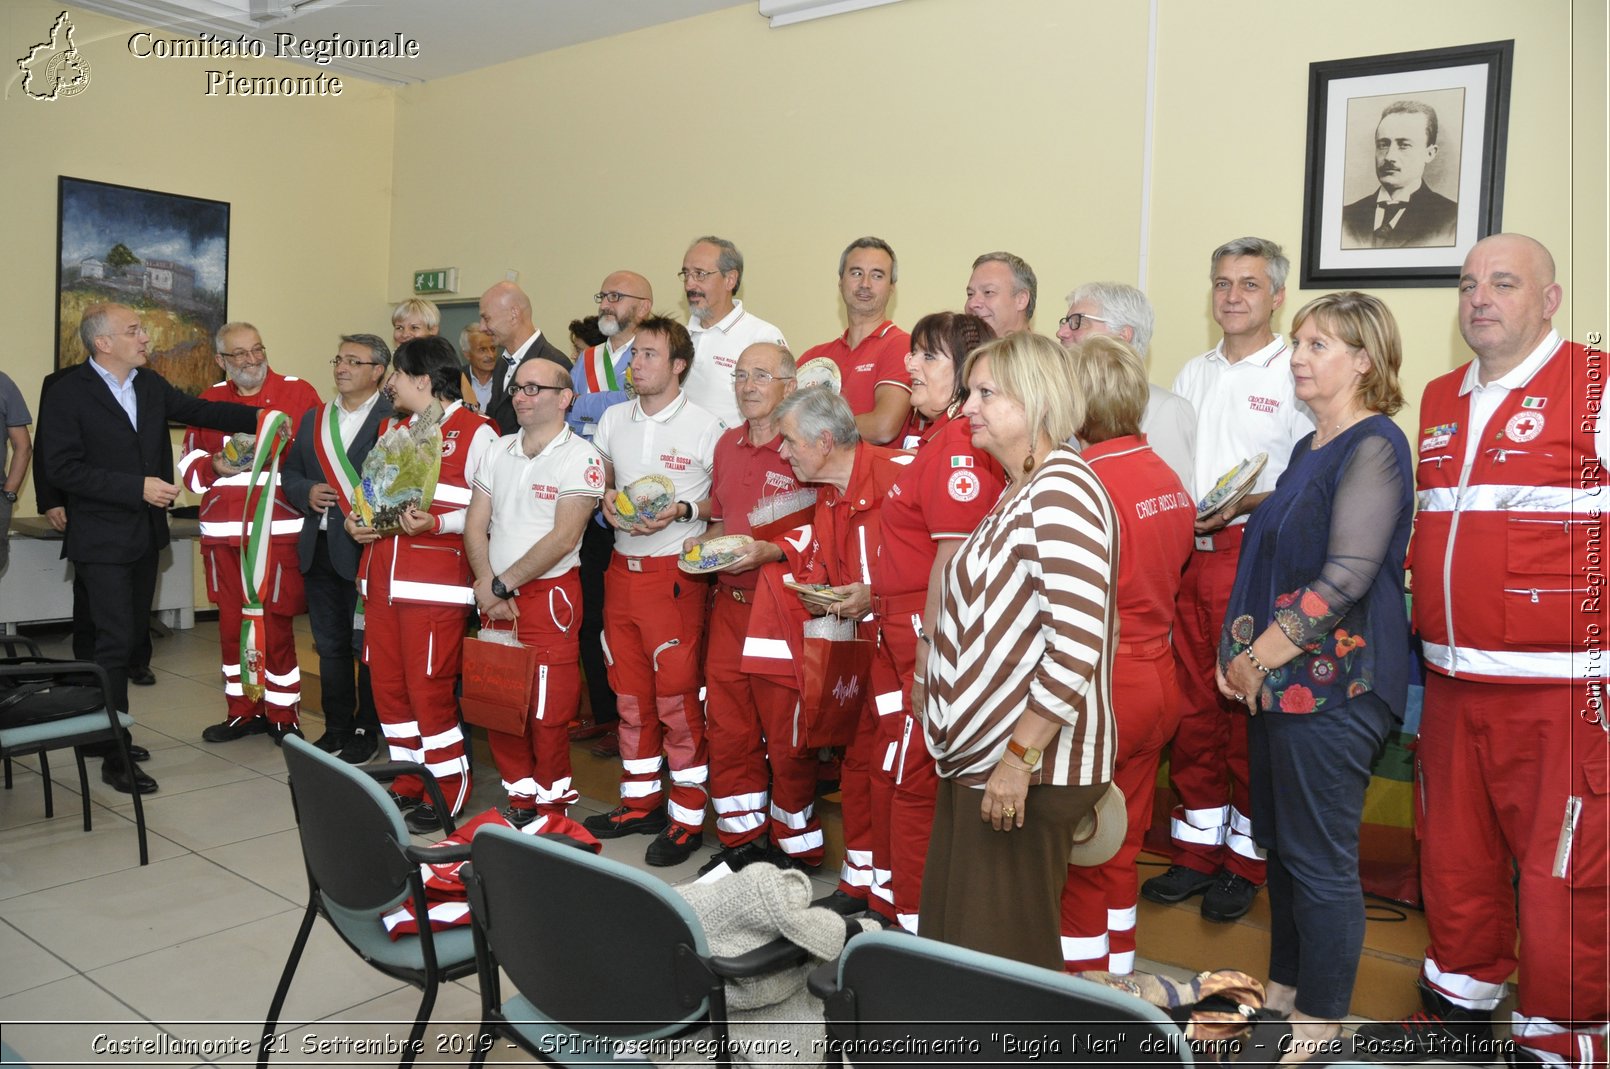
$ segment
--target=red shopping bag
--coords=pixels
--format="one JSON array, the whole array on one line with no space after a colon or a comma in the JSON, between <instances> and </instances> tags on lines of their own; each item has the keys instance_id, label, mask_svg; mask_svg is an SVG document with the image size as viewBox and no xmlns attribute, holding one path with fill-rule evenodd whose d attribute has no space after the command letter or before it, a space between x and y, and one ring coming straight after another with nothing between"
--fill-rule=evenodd
<instances>
[{"instance_id":1,"label":"red shopping bag","mask_svg":"<svg viewBox=\"0 0 1610 1069\"><path fill-rule=\"evenodd\" d=\"M873 642L858 638L831 639L806 635L803 645L801 719L802 737L798 742L808 747L847 746L854 737L861 710L870 689Z\"/></svg>"},{"instance_id":2,"label":"red shopping bag","mask_svg":"<svg viewBox=\"0 0 1610 1069\"><path fill-rule=\"evenodd\" d=\"M533 680L537 670L539 650L534 647L476 636L465 639L462 660L462 693L460 702L465 722L512 735L525 736L530 719ZM483 626L483 634L492 629Z\"/></svg>"}]
</instances>

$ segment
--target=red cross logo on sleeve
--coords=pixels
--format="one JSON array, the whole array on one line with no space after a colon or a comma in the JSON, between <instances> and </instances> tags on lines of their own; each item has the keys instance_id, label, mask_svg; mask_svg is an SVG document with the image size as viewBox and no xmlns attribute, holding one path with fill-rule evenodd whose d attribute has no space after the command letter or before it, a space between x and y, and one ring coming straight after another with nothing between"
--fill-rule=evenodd
<instances>
[{"instance_id":1,"label":"red cross logo on sleeve","mask_svg":"<svg viewBox=\"0 0 1610 1069\"><path fill-rule=\"evenodd\" d=\"M977 497L980 491L980 485L976 476L970 471L966 469L960 469L953 472L949 478L947 485L948 492L953 499L960 502L970 501Z\"/></svg>"}]
</instances>

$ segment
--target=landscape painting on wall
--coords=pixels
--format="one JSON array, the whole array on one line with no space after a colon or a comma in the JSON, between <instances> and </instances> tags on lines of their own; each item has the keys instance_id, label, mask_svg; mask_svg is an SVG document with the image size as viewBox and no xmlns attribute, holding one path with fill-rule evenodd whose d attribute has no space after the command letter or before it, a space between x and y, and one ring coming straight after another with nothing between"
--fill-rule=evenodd
<instances>
[{"instance_id":1,"label":"landscape painting on wall","mask_svg":"<svg viewBox=\"0 0 1610 1069\"><path fill-rule=\"evenodd\" d=\"M98 302L113 301L135 308L150 336L149 367L192 397L219 379L213 344L213 333L227 321L228 252L230 207L228 203L62 176L59 180L58 253L57 368L84 362L87 356L77 330L85 309Z\"/></svg>"}]
</instances>

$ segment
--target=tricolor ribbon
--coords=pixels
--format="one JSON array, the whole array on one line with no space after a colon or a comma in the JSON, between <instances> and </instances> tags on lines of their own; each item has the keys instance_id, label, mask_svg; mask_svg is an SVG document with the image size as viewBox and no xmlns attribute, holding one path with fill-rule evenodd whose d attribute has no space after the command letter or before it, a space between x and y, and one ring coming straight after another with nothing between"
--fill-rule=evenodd
<instances>
[{"instance_id":1,"label":"tricolor ribbon","mask_svg":"<svg viewBox=\"0 0 1610 1069\"><path fill-rule=\"evenodd\" d=\"M241 637L241 684L245 698L252 703L260 702L265 694L266 637L263 617L268 581L268 565L271 555L271 524L277 490L281 455L289 441L289 416L279 410L264 410L259 414L253 463L242 520L244 533L241 552L242 586L245 596ZM266 465L270 478L261 479Z\"/></svg>"}]
</instances>

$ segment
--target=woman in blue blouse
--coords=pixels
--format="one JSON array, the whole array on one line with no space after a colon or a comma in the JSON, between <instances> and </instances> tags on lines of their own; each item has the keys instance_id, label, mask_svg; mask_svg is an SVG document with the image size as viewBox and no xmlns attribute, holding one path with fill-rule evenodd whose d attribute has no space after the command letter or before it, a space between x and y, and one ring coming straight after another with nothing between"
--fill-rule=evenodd
<instances>
[{"instance_id":1,"label":"woman in blue blouse","mask_svg":"<svg viewBox=\"0 0 1610 1069\"><path fill-rule=\"evenodd\" d=\"M1358 830L1372 763L1395 720L1403 715L1409 665L1403 565L1411 526L1413 477L1408 442L1389 417L1401 407L1399 331L1390 312L1378 299L1345 291L1318 298L1299 311L1293 323L1295 395L1313 410L1317 431L1299 441L1275 490L1249 520L1220 647L1218 686L1253 714L1249 737L1254 839L1267 853L1272 931L1267 1005L1289 1015L1295 1043L1283 1061L1305 1061L1319 1042L1336 1037L1348 1011L1363 938L1364 912L1358 873Z\"/></svg>"}]
</instances>

